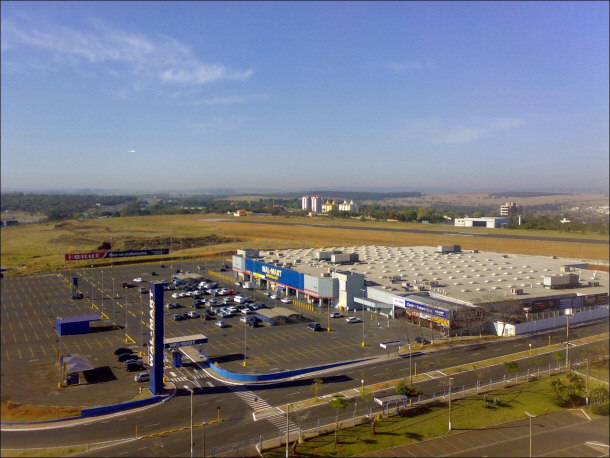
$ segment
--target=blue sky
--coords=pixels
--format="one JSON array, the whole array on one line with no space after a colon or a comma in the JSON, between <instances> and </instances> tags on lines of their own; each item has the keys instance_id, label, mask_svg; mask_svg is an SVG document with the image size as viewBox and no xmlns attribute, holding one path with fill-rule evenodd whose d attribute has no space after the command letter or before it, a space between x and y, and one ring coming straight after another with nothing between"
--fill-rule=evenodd
<instances>
[{"instance_id":1,"label":"blue sky","mask_svg":"<svg viewBox=\"0 0 610 458\"><path fill-rule=\"evenodd\" d=\"M371 188L489 190L588 189L607 192L609 160L609 2L300 2L2 2L1 168L2 190L79 188L137 190L183 190L219 187L281 189Z\"/></svg>"}]
</instances>

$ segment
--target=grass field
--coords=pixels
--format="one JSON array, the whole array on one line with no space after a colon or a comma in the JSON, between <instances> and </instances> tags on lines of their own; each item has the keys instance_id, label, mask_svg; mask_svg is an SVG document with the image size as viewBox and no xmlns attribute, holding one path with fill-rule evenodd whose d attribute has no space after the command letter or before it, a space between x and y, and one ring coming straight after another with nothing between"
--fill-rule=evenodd
<instances>
[{"instance_id":1,"label":"grass field","mask_svg":"<svg viewBox=\"0 0 610 458\"><path fill-rule=\"evenodd\" d=\"M563 257L609 260L608 244L587 244L541 240L494 239L471 236L464 237L447 235L444 231L475 233L493 233L515 235L535 235L541 237L585 238L608 241L607 237L590 234L568 234L551 232L496 229L458 228L448 225L425 225L409 223L398 223L318 218L252 217L237 220L225 215L162 215L156 216L97 219L2 227L1 264L13 270L11 275L55 270L68 267L63 254L95 251L104 242L112 242L114 250L120 250L134 243L142 247L157 248L169 246L161 240L172 240L170 256L184 258L222 255L226 256L238 248L271 249L359 245L371 244L397 246L460 244L464 249L525 254L553 255ZM324 224L381 228L415 228L426 233L404 233L387 231L371 231L320 227ZM200 239L211 236L220 236L239 240L211 245L201 245ZM294 226L248 223L248 221L274 222L279 221L295 223ZM108 261L87 261L87 265L106 265ZM147 261L158 261L159 257L147 257Z\"/></svg>"},{"instance_id":2,"label":"grass field","mask_svg":"<svg viewBox=\"0 0 610 458\"><path fill-rule=\"evenodd\" d=\"M308 439L297 447L297 453L301 456L356 456L360 454L429 439L447 434L448 412L446 402L423 409L419 414L392 417L381 420L376 427L376 435L372 437L370 424L364 424L339 430L339 445L335 447L333 432ZM526 418L525 411L538 415L560 410L550 399L548 385L548 378L487 393L488 399L498 398L500 404L483 408L483 394L452 402L452 417L453 433L465 430L482 428ZM279 447L264 452L264 457L277 457L284 456L285 448Z\"/></svg>"},{"instance_id":3,"label":"grass field","mask_svg":"<svg viewBox=\"0 0 610 458\"><path fill-rule=\"evenodd\" d=\"M63 457L82 452L87 450L87 445L76 445L74 446L69 446L48 448L16 449L2 449L2 457Z\"/></svg>"},{"instance_id":4,"label":"grass field","mask_svg":"<svg viewBox=\"0 0 610 458\"><path fill-rule=\"evenodd\" d=\"M81 409L77 407L65 407L45 406L23 405L15 403L2 401L1 405L1 417L4 422L26 422L43 421L63 418L67 418L80 415Z\"/></svg>"}]
</instances>

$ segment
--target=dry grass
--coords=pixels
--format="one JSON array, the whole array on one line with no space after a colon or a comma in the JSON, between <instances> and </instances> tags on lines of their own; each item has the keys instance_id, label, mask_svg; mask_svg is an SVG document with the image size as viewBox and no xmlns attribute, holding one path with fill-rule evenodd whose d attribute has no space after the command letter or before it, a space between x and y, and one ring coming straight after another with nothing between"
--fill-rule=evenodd
<instances>
[{"instance_id":1,"label":"dry grass","mask_svg":"<svg viewBox=\"0 0 610 458\"><path fill-rule=\"evenodd\" d=\"M80 415L81 409L76 407L42 406L24 405L8 401L1 401L1 417L4 422L26 422L43 421L62 418L67 418Z\"/></svg>"},{"instance_id":2,"label":"dry grass","mask_svg":"<svg viewBox=\"0 0 610 458\"><path fill-rule=\"evenodd\" d=\"M584 234L565 234L546 232L459 228L448 226L349 220L331 220L323 218L248 217L238 220L228 216L176 215L115 218L6 227L2 229L1 264L10 268L18 268L10 274L23 274L68 268L80 264L64 262L64 253L94 252L102 242L113 242L115 249L134 244L158 249L164 239L172 239L170 258L180 256L186 258L224 255L234 252L237 248L274 249L376 244L394 246L460 244L464 249L525 254L553 255L563 257L608 260L608 244L587 244L544 240L545 237L586 238L608 241L607 237ZM537 241L448 235L444 232L493 233L513 235L535 235L542 238ZM365 228L420 229L424 233L355 230L350 228L327 228L324 224ZM242 241L199 246L194 241L213 236L238 238ZM291 226L255 223L251 221L270 222L277 221L295 223ZM108 260L94 262L88 261L87 265L108 265ZM161 257L132 258L157 262Z\"/></svg>"}]
</instances>

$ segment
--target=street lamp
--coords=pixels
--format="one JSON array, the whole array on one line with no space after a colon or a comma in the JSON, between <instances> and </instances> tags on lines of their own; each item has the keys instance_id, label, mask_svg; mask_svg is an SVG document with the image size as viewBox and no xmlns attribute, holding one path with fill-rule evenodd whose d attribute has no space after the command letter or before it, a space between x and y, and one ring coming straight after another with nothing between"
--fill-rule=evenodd
<instances>
[{"instance_id":1,"label":"street lamp","mask_svg":"<svg viewBox=\"0 0 610 458\"><path fill-rule=\"evenodd\" d=\"M140 329L139 337L140 343L140 356L144 355L142 351L143 345L142 329L143 319L142 298L142 295L140 295L140 315L139 313Z\"/></svg>"},{"instance_id":2,"label":"street lamp","mask_svg":"<svg viewBox=\"0 0 610 458\"><path fill-rule=\"evenodd\" d=\"M288 458L289 456L289 412L291 404L288 404L287 408L286 419L286 440L285 457Z\"/></svg>"},{"instance_id":3,"label":"street lamp","mask_svg":"<svg viewBox=\"0 0 610 458\"><path fill-rule=\"evenodd\" d=\"M410 382L411 387L412 385L412 347L410 343L408 344L409 350L409 366Z\"/></svg>"},{"instance_id":4,"label":"street lamp","mask_svg":"<svg viewBox=\"0 0 610 458\"><path fill-rule=\"evenodd\" d=\"M448 428L450 432L452 428L451 419L451 392L453 377L449 377L449 390L448 394L449 400L449 415Z\"/></svg>"},{"instance_id":5,"label":"street lamp","mask_svg":"<svg viewBox=\"0 0 610 458\"><path fill-rule=\"evenodd\" d=\"M566 367L570 366L569 365L569 319L571 315L572 314L567 313L565 314L566 318L566 337L567 335L566 344Z\"/></svg>"},{"instance_id":6,"label":"street lamp","mask_svg":"<svg viewBox=\"0 0 610 458\"><path fill-rule=\"evenodd\" d=\"M102 284L101 283L102 288L101 305L101 317L103 320L104 310L104 272L105 271L101 270Z\"/></svg>"},{"instance_id":7,"label":"street lamp","mask_svg":"<svg viewBox=\"0 0 610 458\"><path fill-rule=\"evenodd\" d=\"M365 348L365 336L364 338L365 332L365 321L364 323L365 317L365 310L364 297L365 289L363 288L361 289L362 295L362 311L363 309L362 318L362 341L361 346Z\"/></svg>"},{"instance_id":8,"label":"street lamp","mask_svg":"<svg viewBox=\"0 0 610 458\"><path fill-rule=\"evenodd\" d=\"M247 361L246 363L247 355L247 324L244 323L244 356L243 365L244 367L247 366Z\"/></svg>"},{"instance_id":9,"label":"street lamp","mask_svg":"<svg viewBox=\"0 0 610 458\"><path fill-rule=\"evenodd\" d=\"M532 345L533 344L529 343L529 356L532 356Z\"/></svg>"},{"instance_id":10,"label":"street lamp","mask_svg":"<svg viewBox=\"0 0 610 458\"><path fill-rule=\"evenodd\" d=\"M194 393L192 388L187 385L184 385L184 388L190 392L190 456L193 457L194 452L193 447L194 443L193 442L193 393Z\"/></svg>"},{"instance_id":11,"label":"street lamp","mask_svg":"<svg viewBox=\"0 0 610 458\"><path fill-rule=\"evenodd\" d=\"M530 414L530 413L526 411L525 413L529 418L529 457L531 458L532 456L532 418L534 418L537 416Z\"/></svg>"},{"instance_id":12,"label":"street lamp","mask_svg":"<svg viewBox=\"0 0 610 458\"><path fill-rule=\"evenodd\" d=\"M364 393L364 379L361 379L361 395L365 394Z\"/></svg>"}]
</instances>

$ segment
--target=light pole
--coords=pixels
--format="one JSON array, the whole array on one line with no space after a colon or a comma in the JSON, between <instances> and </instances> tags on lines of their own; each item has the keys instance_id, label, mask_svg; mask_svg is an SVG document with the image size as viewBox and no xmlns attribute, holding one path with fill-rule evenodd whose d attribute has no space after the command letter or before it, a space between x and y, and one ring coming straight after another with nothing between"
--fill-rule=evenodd
<instances>
[{"instance_id":1,"label":"light pole","mask_svg":"<svg viewBox=\"0 0 610 458\"><path fill-rule=\"evenodd\" d=\"M410 343L408 344L409 350L409 366L410 382L411 387L412 385L412 347Z\"/></svg>"},{"instance_id":2,"label":"light pole","mask_svg":"<svg viewBox=\"0 0 610 458\"><path fill-rule=\"evenodd\" d=\"M140 326L139 338L140 342L140 354L142 357L143 353L142 351L143 347L142 326L143 318L142 299L142 295L140 295L140 312L139 316Z\"/></svg>"},{"instance_id":3,"label":"light pole","mask_svg":"<svg viewBox=\"0 0 610 458\"><path fill-rule=\"evenodd\" d=\"M244 323L244 356L243 365L244 367L247 366L247 327L248 327L246 323Z\"/></svg>"},{"instance_id":4,"label":"light pole","mask_svg":"<svg viewBox=\"0 0 610 458\"><path fill-rule=\"evenodd\" d=\"M365 394L364 393L364 379L361 379L361 395Z\"/></svg>"},{"instance_id":5,"label":"light pole","mask_svg":"<svg viewBox=\"0 0 610 458\"><path fill-rule=\"evenodd\" d=\"M192 458L194 453L193 446L193 389L187 385L184 385L184 388L190 392L190 455Z\"/></svg>"},{"instance_id":6,"label":"light pole","mask_svg":"<svg viewBox=\"0 0 610 458\"><path fill-rule=\"evenodd\" d=\"M104 272L105 271L101 270L102 284L101 283L102 288L101 307L101 317L103 320L104 310Z\"/></svg>"},{"instance_id":7,"label":"light pole","mask_svg":"<svg viewBox=\"0 0 610 458\"><path fill-rule=\"evenodd\" d=\"M290 405L292 404L288 404L287 408L286 419L286 440L285 457L288 458L289 456L289 415Z\"/></svg>"},{"instance_id":8,"label":"light pole","mask_svg":"<svg viewBox=\"0 0 610 458\"><path fill-rule=\"evenodd\" d=\"M569 318L571 314L566 313L566 338L567 336L566 343L566 367L570 366L569 365Z\"/></svg>"},{"instance_id":9,"label":"light pole","mask_svg":"<svg viewBox=\"0 0 610 458\"><path fill-rule=\"evenodd\" d=\"M111 321L113 325L113 329L114 329L114 325L115 309L115 285L114 276L112 279L112 316Z\"/></svg>"},{"instance_id":10,"label":"light pole","mask_svg":"<svg viewBox=\"0 0 610 458\"><path fill-rule=\"evenodd\" d=\"M526 411L525 413L529 418L529 457L531 458L532 456L532 418L535 418L535 415L533 415Z\"/></svg>"},{"instance_id":11,"label":"light pole","mask_svg":"<svg viewBox=\"0 0 610 458\"><path fill-rule=\"evenodd\" d=\"M363 289L365 288L361 289L362 295L362 312L363 310L362 317L362 341L361 346L365 348L365 321L364 323L365 317L365 311L364 296L365 290Z\"/></svg>"},{"instance_id":12,"label":"light pole","mask_svg":"<svg viewBox=\"0 0 610 458\"><path fill-rule=\"evenodd\" d=\"M330 324L330 300L328 301L327 316L328 323L327 328L327 332L329 332L331 331Z\"/></svg>"},{"instance_id":13,"label":"light pole","mask_svg":"<svg viewBox=\"0 0 610 458\"><path fill-rule=\"evenodd\" d=\"M529 343L529 356L532 356L532 345L533 344Z\"/></svg>"},{"instance_id":14,"label":"light pole","mask_svg":"<svg viewBox=\"0 0 610 458\"><path fill-rule=\"evenodd\" d=\"M449 400L449 415L448 428L450 432L452 430L451 417L451 392L453 377L449 377L449 390L448 394Z\"/></svg>"}]
</instances>

